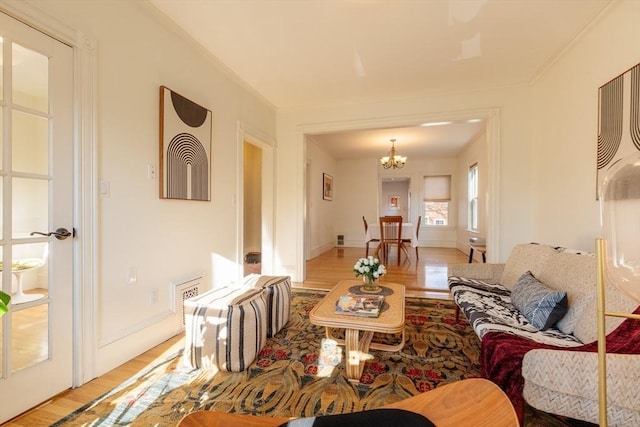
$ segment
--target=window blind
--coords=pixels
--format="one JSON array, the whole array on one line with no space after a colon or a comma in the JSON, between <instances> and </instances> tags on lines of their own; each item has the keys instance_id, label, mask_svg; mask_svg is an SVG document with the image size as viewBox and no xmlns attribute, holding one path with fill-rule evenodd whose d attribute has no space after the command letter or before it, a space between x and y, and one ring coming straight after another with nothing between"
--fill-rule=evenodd
<instances>
[{"instance_id":1,"label":"window blind","mask_svg":"<svg viewBox=\"0 0 640 427\"><path fill-rule=\"evenodd\" d=\"M424 176L424 202L447 202L451 200L451 175L440 175L436 176Z\"/></svg>"}]
</instances>

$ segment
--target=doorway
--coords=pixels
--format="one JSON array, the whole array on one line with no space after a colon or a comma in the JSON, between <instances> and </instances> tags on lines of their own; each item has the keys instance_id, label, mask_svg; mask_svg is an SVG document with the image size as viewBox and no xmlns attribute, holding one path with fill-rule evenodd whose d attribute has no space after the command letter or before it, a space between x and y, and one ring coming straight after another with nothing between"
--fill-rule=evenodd
<instances>
[{"instance_id":1,"label":"doorway","mask_svg":"<svg viewBox=\"0 0 640 427\"><path fill-rule=\"evenodd\" d=\"M255 137L256 132L249 132L242 125L239 130L238 141L241 179L239 181L239 192L242 196L238 203L239 209L238 214L239 234L238 256L241 276L253 273L266 274L272 274L273 269L274 213L274 155L273 150L274 142L267 137L261 138Z\"/></svg>"},{"instance_id":2,"label":"doorway","mask_svg":"<svg viewBox=\"0 0 640 427\"><path fill-rule=\"evenodd\" d=\"M243 238L244 254L244 276L252 273L260 274L262 270L261 264L262 252L262 150L258 147L246 141L243 144L244 161L243 172L243 203L244 209L243 220L244 240Z\"/></svg>"},{"instance_id":3,"label":"doorway","mask_svg":"<svg viewBox=\"0 0 640 427\"><path fill-rule=\"evenodd\" d=\"M0 164L2 203L2 230L0 245L3 266L12 266L1 271L1 286L4 292L12 294L12 303L7 314L0 319L0 401L12 403L0 406L0 423L72 386L73 377L72 303L73 299L73 254L74 86L74 55L73 48L1 12L0 21L2 77L0 93L3 113L1 119L3 155Z\"/></svg>"},{"instance_id":4,"label":"doorway","mask_svg":"<svg viewBox=\"0 0 640 427\"><path fill-rule=\"evenodd\" d=\"M411 210L410 201L411 203L410 192L410 178L393 178L383 178L381 182L381 195L379 203L379 216L402 216L404 222L411 222L410 214Z\"/></svg>"}]
</instances>

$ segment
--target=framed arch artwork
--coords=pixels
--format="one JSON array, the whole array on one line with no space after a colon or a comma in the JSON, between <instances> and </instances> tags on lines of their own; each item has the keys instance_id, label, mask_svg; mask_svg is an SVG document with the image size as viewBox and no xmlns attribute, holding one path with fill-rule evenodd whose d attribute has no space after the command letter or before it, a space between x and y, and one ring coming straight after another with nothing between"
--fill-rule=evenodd
<instances>
[{"instance_id":1,"label":"framed arch artwork","mask_svg":"<svg viewBox=\"0 0 640 427\"><path fill-rule=\"evenodd\" d=\"M164 86L160 86L160 153L159 182L160 198L189 200L210 201L211 197L210 181L211 171L212 112Z\"/></svg>"},{"instance_id":2,"label":"framed arch artwork","mask_svg":"<svg viewBox=\"0 0 640 427\"><path fill-rule=\"evenodd\" d=\"M598 93L598 125L597 148L597 169L596 200L598 199L600 187L608 169L616 163L624 158L640 151L640 63L600 87Z\"/></svg>"}]
</instances>

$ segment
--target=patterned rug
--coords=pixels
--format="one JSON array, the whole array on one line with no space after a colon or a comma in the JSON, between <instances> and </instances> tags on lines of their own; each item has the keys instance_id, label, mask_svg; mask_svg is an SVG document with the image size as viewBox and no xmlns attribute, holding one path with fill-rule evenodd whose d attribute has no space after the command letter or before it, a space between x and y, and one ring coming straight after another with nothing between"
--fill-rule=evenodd
<instances>
[{"instance_id":1,"label":"patterned rug","mask_svg":"<svg viewBox=\"0 0 640 427\"><path fill-rule=\"evenodd\" d=\"M63 418L54 425L113 426L174 426L188 413L199 410L211 410L280 416L306 416L350 412L376 408L429 390L446 383L479 376L479 340L464 318L455 323L454 302L445 300L406 298L406 344L400 352L371 351L359 384L348 382L344 374L344 349L325 337L324 328L309 324L308 313L326 293L321 291L294 289L290 320L282 331L269 340L257 359L246 371L238 373L215 372L211 370L186 369L181 362L181 352L150 366L118 387ZM399 338L394 335L376 334L374 341L391 343Z\"/></svg>"},{"instance_id":2,"label":"patterned rug","mask_svg":"<svg viewBox=\"0 0 640 427\"><path fill-rule=\"evenodd\" d=\"M344 349L325 337L324 328L309 324L308 313L326 292L295 289L293 293L291 316L285 328L267 343L256 361L245 372L231 373L181 368L180 354L152 366L113 390L62 419L55 425L90 425L94 426L129 425L174 425L188 413L201 409L283 416L305 416L349 412L374 408L432 389L441 384L479 375L479 341L465 320L455 323L453 301L406 298L406 344L401 352L370 351L372 358L366 363L360 384L349 383L344 374ZM393 342L398 336L377 334L373 341Z\"/></svg>"}]
</instances>

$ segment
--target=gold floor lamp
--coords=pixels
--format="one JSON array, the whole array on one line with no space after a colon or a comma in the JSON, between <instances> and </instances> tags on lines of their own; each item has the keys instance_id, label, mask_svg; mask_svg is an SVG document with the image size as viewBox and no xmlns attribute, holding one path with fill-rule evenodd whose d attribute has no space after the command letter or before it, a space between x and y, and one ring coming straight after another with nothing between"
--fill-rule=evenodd
<instances>
[{"instance_id":1,"label":"gold floor lamp","mask_svg":"<svg viewBox=\"0 0 640 427\"><path fill-rule=\"evenodd\" d=\"M601 427L607 427L606 352L606 316L640 319L640 315L627 313L607 312L605 306L605 285L607 281L640 303L640 152L614 163L606 174L600 189L599 198L603 237L596 240L597 272L597 312L598 334L598 383L599 423Z\"/></svg>"}]
</instances>

